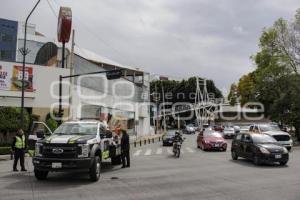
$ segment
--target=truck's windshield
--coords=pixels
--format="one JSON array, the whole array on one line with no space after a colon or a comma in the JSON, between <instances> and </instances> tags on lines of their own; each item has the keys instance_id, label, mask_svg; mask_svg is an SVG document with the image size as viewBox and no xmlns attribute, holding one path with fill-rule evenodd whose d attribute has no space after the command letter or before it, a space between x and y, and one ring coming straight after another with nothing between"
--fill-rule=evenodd
<instances>
[{"instance_id":1,"label":"truck's windshield","mask_svg":"<svg viewBox=\"0 0 300 200\"><path fill-rule=\"evenodd\" d=\"M78 135L76 134L83 135L96 135L97 133L97 123L65 123L58 127L54 132L54 134L69 135Z\"/></svg>"}]
</instances>

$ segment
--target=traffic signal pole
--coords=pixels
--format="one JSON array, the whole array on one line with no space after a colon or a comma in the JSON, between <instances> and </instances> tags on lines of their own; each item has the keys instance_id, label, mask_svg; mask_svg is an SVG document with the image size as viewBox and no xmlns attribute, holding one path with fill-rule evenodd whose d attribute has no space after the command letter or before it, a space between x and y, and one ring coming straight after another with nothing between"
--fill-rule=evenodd
<instances>
[{"instance_id":1,"label":"traffic signal pole","mask_svg":"<svg viewBox=\"0 0 300 200\"><path fill-rule=\"evenodd\" d=\"M106 75L108 80L118 79L119 78L122 76L122 71L125 69L120 69L116 70L109 70L93 72L78 74L71 75L65 76L60 75L59 78L59 111L58 113L61 120L63 115L62 102L62 83L63 79L72 78L82 76L90 75L101 74L105 73Z\"/></svg>"}]
</instances>

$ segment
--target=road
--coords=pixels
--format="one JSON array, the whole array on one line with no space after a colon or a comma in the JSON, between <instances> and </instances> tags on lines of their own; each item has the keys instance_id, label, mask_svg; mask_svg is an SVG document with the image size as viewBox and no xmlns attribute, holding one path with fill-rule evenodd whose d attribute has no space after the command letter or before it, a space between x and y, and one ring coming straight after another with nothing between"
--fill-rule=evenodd
<instances>
[{"instance_id":1,"label":"road","mask_svg":"<svg viewBox=\"0 0 300 200\"><path fill-rule=\"evenodd\" d=\"M109 164L105 164L100 181L95 183L90 182L86 174L79 174L52 173L47 181L36 181L32 172L31 160L27 159L27 163L29 172L21 173L22 172L15 173L11 172L11 161L4 161L0 162L0 200L25 200L29 199L48 200L79 199L90 200L127 200L132 199L141 200L160 200L164 199L181 200L200 199L211 200L266 200L270 199L275 200L299 200L300 196L300 175L299 171L300 161L300 150L294 150L290 156L290 161L287 166L283 167L277 166L254 166L251 162L241 159L234 161L231 160L230 151L224 152L203 152L195 147L196 135L187 136L187 139L183 145L183 155L178 159L173 157L170 153L170 147L162 147L160 143L151 144L138 148L132 148L132 168L120 169L120 166L113 167Z\"/></svg>"}]
</instances>

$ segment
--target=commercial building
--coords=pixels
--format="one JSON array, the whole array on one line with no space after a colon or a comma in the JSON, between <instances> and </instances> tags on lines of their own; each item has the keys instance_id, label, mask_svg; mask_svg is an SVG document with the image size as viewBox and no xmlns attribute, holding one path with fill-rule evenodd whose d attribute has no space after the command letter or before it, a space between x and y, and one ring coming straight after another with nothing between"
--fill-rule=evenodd
<instances>
[{"instance_id":1,"label":"commercial building","mask_svg":"<svg viewBox=\"0 0 300 200\"><path fill-rule=\"evenodd\" d=\"M149 74L138 69L131 67L125 66L85 49L75 46L72 55L70 49L66 49L65 58L66 68L61 68L61 51L60 44L56 43L54 39L48 39L41 34L36 32L35 25L30 24L28 28L28 41L27 41L29 53L26 57L25 82L26 89L25 96L25 107L31 113L39 115L41 120L44 120L46 115L54 110L58 110L58 83L60 75L66 76L72 74L79 74L107 70L122 69L122 78L114 80L108 80L104 74L100 75L83 76L71 79L64 79L62 90L64 115L72 119L87 118L97 118L107 122L111 129L118 125L128 130L130 134L145 135L149 134L150 125L149 102ZM20 107L21 103L21 66L22 56L17 49L23 48L24 24L16 22L18 28L15 49L15 58L10 60L0 59L0 106L7 106Z\"/></svg>"},{"instance_id":2,"label":"commercial building","mask_svg":"<svg viewBox=\"0 0 300 200\"><path fill-rule=\"evenodd\" d=\"M18 23L15 21L5 19L1 19L0 17L0 58L1 60L10 61L15 61L17 48L17 37Z\"/></svg>"}]
</instances>

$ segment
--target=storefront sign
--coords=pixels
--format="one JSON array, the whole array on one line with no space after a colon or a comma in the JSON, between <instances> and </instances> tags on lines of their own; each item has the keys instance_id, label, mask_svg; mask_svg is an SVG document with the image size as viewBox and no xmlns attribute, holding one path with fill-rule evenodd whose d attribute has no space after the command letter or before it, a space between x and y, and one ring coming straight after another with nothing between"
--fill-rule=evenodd
<instances>
[{"instance_id":1,"label":"storefront sign","mask_svg":"<svg viewBox=\"0 0 300 200\"><path fill-rule=\"evenodd\" d=\"M6 66L0 65L0 90L10 90L11 84L11 80L10 80L12 76L12 72L11 68Z\"/></svg>"},{"instance_id":2,"label":"storefront sign","mask_svg":"<svg viewBox=\"0 0 300 200\"><path fill-rule=\"evenodd\" d=\"M22 66L16 65L0 65L0 90L15 91L21 91L22 89ZM26 92L34 92L33 75L33 68L31 67L25 67L24 80L24 87Z\"/></svg>"}]
</instances>

